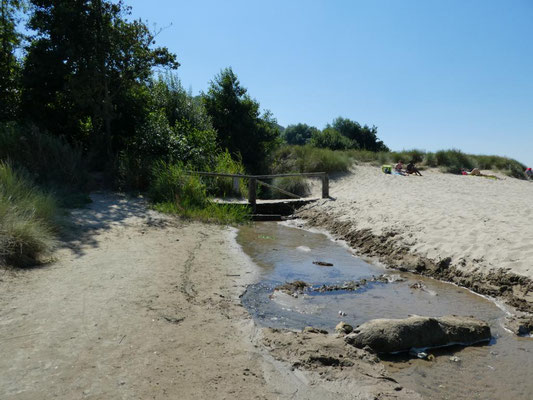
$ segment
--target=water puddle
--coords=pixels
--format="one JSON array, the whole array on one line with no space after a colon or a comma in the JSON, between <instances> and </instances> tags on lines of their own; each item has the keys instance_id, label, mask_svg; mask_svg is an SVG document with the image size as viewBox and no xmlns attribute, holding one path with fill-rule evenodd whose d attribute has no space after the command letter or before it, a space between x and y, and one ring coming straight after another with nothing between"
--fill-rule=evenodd
<instances>
[{"instance_id":1,"label":"water puddle","mask_svg":"<svg viewBox=\"0 0 533 400\"><path fill-rule=\"evenodd\" d=\"M325 235L274 223L263 222L241 228L236 240L260 268L260 282L249 287L241 300L259 325L278 328L303 329L306 325L333 331L336 324L341 320L355 326L374 318L403 318L413 314L431 316L452 314L476 317L489 322L494 340L488 345L463 348L450 348L427 351L435 356L434 361L419 360L404 356L384 357L383 361L392 376L405 385L416 390L427 398L440 399L462 398L475 399L533 399L533 339L516 337L501 326L507 312L492 301L459 287L411 274L392 271L370 264L355 256L346 246L331 240ZM342 286L349 282L364 280L368 281L355 290L307 291L303 294L274 292L275 287L286 282L299 280L312 284L316 290L323 285ZM386 273L390 283L371 280Z\"/></svg>"}]
</instances>

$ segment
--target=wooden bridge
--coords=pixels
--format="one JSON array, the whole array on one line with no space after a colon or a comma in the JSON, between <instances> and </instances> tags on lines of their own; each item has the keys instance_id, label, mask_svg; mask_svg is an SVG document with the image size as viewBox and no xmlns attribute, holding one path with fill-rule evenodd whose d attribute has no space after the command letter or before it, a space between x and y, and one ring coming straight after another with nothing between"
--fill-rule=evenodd
<instances>
[{"instance_id":1,"label":"wooden bridge","mask_svg":"<svg viewBox=\"0 0 533 400\"><path fill-rule=\"evenodd\" d=\"M272 220L280 218L284 215L290 215L296 209L304 205L318 200L320 198L305 198L268 183L264 181L282 177L294 177L317 178L321 180L322 186L322 198L329 198L329 178L328 174L324 172L302 173L292 173L269 175L249 175L209 172L202 172L188 171L187 174L215 177L229 178L233 179L233 187L237 193L240 187L240 180L244 179L248 179L248 193L247 200L243 201L234 201L228 202L220 199L215 202L225 204L229 203L236 204L249 204L256 220ZM261 200L257 199L257 185L261 185L280 192L291 198L285 199Z\"/></svg>"}]
</instances>

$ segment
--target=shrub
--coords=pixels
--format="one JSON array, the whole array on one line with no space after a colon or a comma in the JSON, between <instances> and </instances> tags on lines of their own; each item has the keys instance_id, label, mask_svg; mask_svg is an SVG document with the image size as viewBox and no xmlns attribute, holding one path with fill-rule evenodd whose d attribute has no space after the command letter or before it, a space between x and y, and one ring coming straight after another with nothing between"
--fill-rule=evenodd
<instances>
[{"instance_id":1,"label":"shrub","mask_svg":"<svg viewBox=\"0 0 533 400\"><path fill-rule=\"evenodd\" d=\"M333 150L344 150L357 148L357 143L343 135L340 132L333 128L329 127L321 131L315 131L312 136L309 143L314 147L321 148L325 148Z\"/></svg>"},{"instance_id":2,"label":"shrub","mask_svg":"<svg viewBox=\"0 0 533 400\"><path fill-rule=\"evenodd\" d=\"M227 177L214 177L205 179L208 183L208 193L219 196L240 195L246 195L247 179L240 179L239 184L240 191L237 193L233 186L233 178ZM219 154L216 158L215 166L213 172L232 174L238 174L242 175L246 174L245 168L240 159L235 161L227 150L224 152Z\"/></svg>"},{"instance_id":3,"label":"shrub","mask_svg":"<svg viewBox=\"0 0 533 400\"><path fill-rule=\"evenodd\" d=\"M42 256L50 253L55 244L55 228L56 204L53 197L38 190L31 182L29 178L20 172L14 171L10 165L4 162L0 162L0 264L5 264L17 266L27 266L38 262Z\"/></svg>"},{"instance_id":4,"label":"shrub","mask_svg":"<svg viewBox=\"0 0 533 400\"><path fill-rule=\"evenodd\" d=\"M173 202L185 208L191 208L204 207L207 202L207 194L205 185L200 180L199 176L189 175L184 173L184 169L182 165L173 165L162 162L158 162L153 169L153 175L149 195L153 201L157 203L168 202Z\"/></svg>"},{"instance_id":5,"label":"shrub","mask_svg":"<svg viewBox=\"0 0 533 400\"><path fill-rule=\"evenodd\" d=\"M176 213L186 218L192 218L206 222L229 223L240 223L249 220L250 216L250 211L247 205L221 205L213 203L208 199L206 185L202 182L201 177L184 173L185 168L180 164L175 165L162 162L158 162L153 169L153 176L149 192L149 196L155 204L154 208L162 212L171 213Z\"/></svg>"}]
</instances>

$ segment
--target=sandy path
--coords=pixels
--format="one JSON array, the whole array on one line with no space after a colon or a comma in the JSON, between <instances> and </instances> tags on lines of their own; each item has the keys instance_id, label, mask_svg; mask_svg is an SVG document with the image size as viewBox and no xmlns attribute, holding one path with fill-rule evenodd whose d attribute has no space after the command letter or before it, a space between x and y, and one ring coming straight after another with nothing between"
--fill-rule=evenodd
<instances>
[{"instance_id":1,"label":"sandy path","mask_svg":"<svg viewBox=\"0 0 533 400\"><path fill-rule=\"evenodd\" d=\"M343 385L321 378L319 372L309 373L291 370L290 365L277 361L259 345L262 336L240 303L239 296L254 276L254 266L237 250L230 229L193 223L183 223L148 210L142 200L127 200L116 195L93 195L94 202L88 209L76 211L72 217L78 227L67 241L69 248L58 251L58 262L45 267L23 271L0 271L0 399L243 399L336 398L398 398L407 392L394 392L393 383L367 377L379 375L381 368L363 363L358 370L359 380L346 380L348 375L342 375Z\"/></svg>"}]
</instances>

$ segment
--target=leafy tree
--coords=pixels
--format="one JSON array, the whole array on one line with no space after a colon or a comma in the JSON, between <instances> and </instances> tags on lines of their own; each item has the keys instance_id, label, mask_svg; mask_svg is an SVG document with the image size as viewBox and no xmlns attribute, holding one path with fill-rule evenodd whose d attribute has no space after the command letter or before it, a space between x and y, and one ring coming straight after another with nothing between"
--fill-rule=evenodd
<instances>
[{"instance_id":1,"label":"leafy tree","mask_svg":"<svg viewBox=\"0 0 533 400\"><path fill-rule=\"evenodd\" d=\"M185 91L177 77L173 75L166 75L152 81L148 86L147 115L144 122L138 127L134 136L128 140L125 151L121 153L119 170L123 187L142 189L147 188L152 171L152 167L158 162L164 162L170 164L180 163L190 169L209 170L215 165L217 156L217 147L216 134L207 115L200 99Z\"/></svg>"},{"instance_id":2,"label":"leafy tree","mask_svg":"<svg viewBox=\"0 0 533 400\"><path fill-rule=\"evenodd\" d=\"M0 121L7 121L15 119L17 108L19 101L19 90L18 86L19 82L20 66L15 54L16 49L21 45L22 35L15 29L18 21L17 14L23 6L22 1L18 0L0 0Z\"/></svg>"},{"instance_id":3,"label":"leafy tree","mask_svg":"<svg viewBox=\"0 0 533 400\"><path fill-rule=\"evenodd\" d=\"M309 126L303 123L299 123L295 125L289 125L285 130L282 135L284 140L289 144L294 145L303 145L308 143L314 133L318 132L317 128Z\"/></svg>"},{"instance_id":4,"label":"leafy tree","mask_svg":"<svg viewBox=\"0 0 533 400\"><path fill-rule=\"evenodd\" d=\"M377 138L377 126L372 126L371 128L366 125L362 126L359 123L346 118L338 117L333 121L332 125L328 125L327 127L331 127L338 131L342 135L356 143L358 148L371 151L389 151L388 147L383 142Z\"/></svg>"},{"instance_id":5,"label":"leafy tree","mask_svg":"<svg viewBox=\"0 0 533 400\"><path fill-rule=\"evenodd\" d=\"M23 96L22 103L24 114L40 126L55 134L64 135L72 141L81 142L102 157L111 155L123 146L125 138L135 132L135 127L142 122L147 93L146 84L151 77L153 67L160 66L175 68L179 65L174 55L165 48L153 47L154 35L141 20L129 22L125 19L130 13L130 8L124 5L122 1L114 2L107 0L31 0L32 12L28 25L35 33L28 48L23 73Z\"/></svg>"},{"instance_id":6,"label":"leafy tree","mask_svg":"<svg viewBox=\"0 0 533 400\"><path fill-rule=\"evenodd\" d=\"M357 143L343 135L338 131L331 127L327 127L322 131L316 131L313 135L310 141L310 144L315 147L322 148L328 148L332 150L341 150L352 149L357 148Z\"/></svg>"},{"instance_id":7,"label":"leafy tree","mask_svg":"<svg viewBox=\"0 0 533 400\"><path fill-rule=\"evenodd\" d=\"M260 104L249 96L246 88L242 87L237 77L230 67L220 72L210 84L207 94L203 94L203 100L206 110L212 121L213 125L217 132L219 145L223 149L228 149L233 156L240 155L245 166L252 172L260 172L265 166L268 157L279 142L279 129L271 113L267 111L261 114L259 110Z\"/></svg>"}]
</instances>

